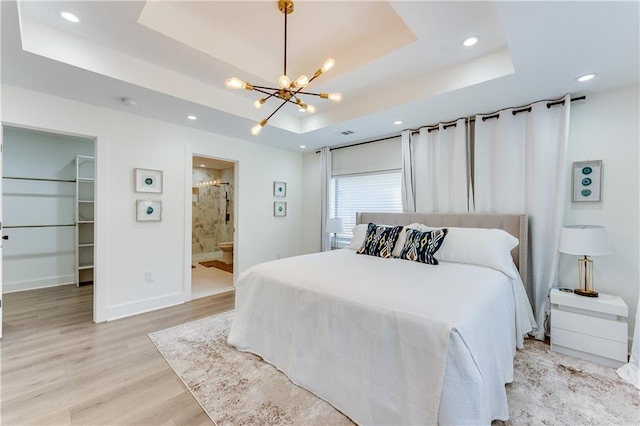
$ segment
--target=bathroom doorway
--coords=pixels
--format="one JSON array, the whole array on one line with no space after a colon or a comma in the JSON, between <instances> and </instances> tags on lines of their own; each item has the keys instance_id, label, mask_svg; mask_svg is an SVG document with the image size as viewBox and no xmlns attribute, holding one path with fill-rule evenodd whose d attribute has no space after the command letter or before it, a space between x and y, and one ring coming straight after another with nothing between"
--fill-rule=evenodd
<instances>
[{"instance_id":1,"label":"bathroom doorway","mask_svg":"<svg viewBox=\"0 0 640 426\"><path fill-rule=\"evenodd\" d=\"M233 290L234 233L235 229L234 219L235 181L235 163L212 158L194 155L192 166L192 221L191 274L191 300Z\"/></svg>"}]
</instances>

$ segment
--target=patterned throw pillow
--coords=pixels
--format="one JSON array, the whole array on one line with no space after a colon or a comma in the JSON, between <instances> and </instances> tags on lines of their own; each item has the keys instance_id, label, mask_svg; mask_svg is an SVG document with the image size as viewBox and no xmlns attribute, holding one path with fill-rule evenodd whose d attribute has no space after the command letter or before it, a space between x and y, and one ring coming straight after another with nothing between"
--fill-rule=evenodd
<instances>
[{"instance_id":1,"label":"patterned throw pillow","mask_svg":"<svg viewBox=\"0 0 640 426\"><path fill-rule=\"evenodd\" d=\"M434 256L443 243L449 229L443 228L424 232L414 229L408 229L406 235L406 241L398 258L434 265L438 265L438 261Z\"/></svg>"},{"instance_id":2,"label":"patterned throw pillow","mask_svg":"<svg viewBox=\"0 0 640 426\"><path fill-rule=\"evenodd\" d=\"M360 254L364 254L386 258L392 257L393 248L403 227L399 226L390 227L384 226L379 226L373 223L369 223L363 246L356 252Z\"/></svg>"}]
</instances>

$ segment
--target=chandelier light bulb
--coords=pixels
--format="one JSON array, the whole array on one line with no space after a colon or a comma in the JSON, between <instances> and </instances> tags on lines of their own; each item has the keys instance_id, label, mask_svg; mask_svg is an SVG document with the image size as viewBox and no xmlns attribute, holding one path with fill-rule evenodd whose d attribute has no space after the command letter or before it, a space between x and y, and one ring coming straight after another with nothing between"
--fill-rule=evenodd
<instances>
[{"instance_id":1,"label":"chandelier light bulb","mask_svg":"<svg viewBox=\"0 0 640 426\"><path fill-rule=\"evenodd\" d=\"M294 86L297 87L306 87L309 83L309 79L306 75L302 75L296 79L294 83Z\"/></svg>"},{"instance_id":2,"label":"chandelier light bulb","mask_svg":"<svg viewBox=\"0 0 640 426\"><path fill-rule=\"evenodd\" d=\"M247 86L247 84L241 80L235 77L224 80L226 81L225 82L225 86L228 88L233 89L245 89Z\"/></svg>"},{"instance_id":3,"label":"chandelier light bulb","mask_svg":"<svg viewBox=\"0 0 640 426\"><path fill-rule=\"evenodd\" d=\"M251 130L252 135L256 136L260 134L265 125L266 125L267 121L266 118L259 123L252 127Z\"/></svg>"},{"instance_id":4,"label":"chandelier light bulb","mask_svg":"<svg viewBox=\"0 0 640 426\"><path fill-rule=\"evenodd\" d=\"M287 75L283 75L279 78L278 82L281 88L285 89L289 88L291 83L290 80Z\"/></svg>"},{"instance_id":5,"label":"chandelier light bulb","mask_svg":"<svg viewBox=\"0 0 640 426\"><path fill-rule=\"evenodd\" d=\"M266 101L266 99L262 98L257 100L253 104L255 108L258 109L262 107Z\"/></svg>"},{"instance_id":6,"label":"chandelier light bulb","mask_svg":"<svg viewBox=\"0 0 640 426\"><path fill-rule=\"evenodd\" d=\"M331 69L335 66L335 60L332 58L328 58L324 63L321 68L322 71L325 72L329 71Z\"/></svg>"},{"instance_id":7,"label":"chandelier light bulb","mask_svg":"<svg viewBox=\"0 0 640 426\"><path fill-rule=\"evenodd\" d=\"M336 103L337 103L341 102L342 98L342 94L340 93L331 93L329 94L328 95L328 99Z\"/></svg>"}]
</instances>

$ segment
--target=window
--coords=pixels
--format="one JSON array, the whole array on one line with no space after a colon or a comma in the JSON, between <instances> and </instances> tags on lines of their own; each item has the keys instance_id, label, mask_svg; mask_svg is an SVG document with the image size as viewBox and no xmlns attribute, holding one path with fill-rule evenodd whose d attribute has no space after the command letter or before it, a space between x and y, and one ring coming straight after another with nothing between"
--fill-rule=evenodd
<instances>
[{"instance_id":1,"label":"window","mask_svg":"<svg viewBox=\"0 0 640 426\"><path fill-rule=\"evenodd\" d=\"M344 246L352 236L352 229L355 225L356 212L402 212L401 187L401 170L352 175L334 176L331 183L330 208L334 217L343 218L345 234L338 234L338 246Z\"/></svg>"}]
</instances>

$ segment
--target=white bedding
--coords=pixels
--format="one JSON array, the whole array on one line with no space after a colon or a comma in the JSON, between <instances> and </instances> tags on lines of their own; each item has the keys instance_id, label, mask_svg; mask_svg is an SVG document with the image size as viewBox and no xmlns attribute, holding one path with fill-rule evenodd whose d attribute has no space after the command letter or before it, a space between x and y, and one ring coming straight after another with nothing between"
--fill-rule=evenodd
<instances>
[{"instance_id":1,"label":"white bedding","mask_svg":"<svg viewBox=\"0 0 640 426\"><path fill-rule=\"evenodd\" d=\"M516 315L528 311L514 286L521 284L499 271L479 266L441 262L438 266L397 259L385 259L357 254L350 249L295 257L256 265L241 274L236 285L236 313L228 342L240 350L255 353L284 372L293 381L326 400L359 424L489 424L491 420L509 418L504 384L513 380L513 359L523 326L516 332Z\"/></svg>"}]
</instances>

